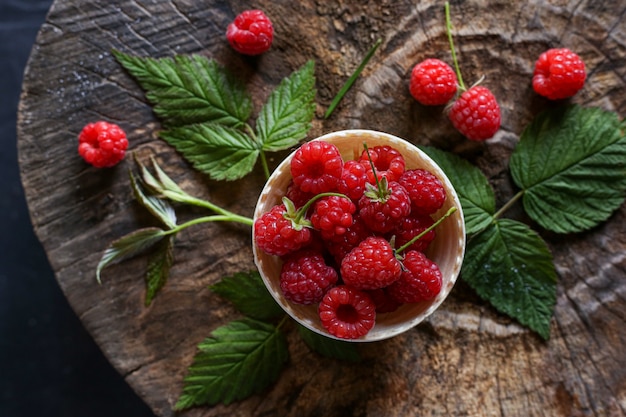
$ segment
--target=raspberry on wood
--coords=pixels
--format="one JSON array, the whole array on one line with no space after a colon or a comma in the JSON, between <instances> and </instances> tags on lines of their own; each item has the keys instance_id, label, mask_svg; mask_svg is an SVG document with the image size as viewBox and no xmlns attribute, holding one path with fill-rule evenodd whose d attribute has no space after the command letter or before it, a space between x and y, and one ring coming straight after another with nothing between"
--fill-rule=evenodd
<instances>
[{"instance_id":1,"label":"raspberry on wood","mask_svg":"<svg viewBox=\"0 0 626 417\"><path fill-rule=\"evenodd\" d=\"M490 90L482 86L474 86L462 94L453 104L448 114L450 121L457 130L470 140L481 141L486 140L493 137L500 127L501 121L501 111L496 99Z\"/></svg>"},{"instance_id":2,"label":"raspberry on wood","mask_svg":"<svg viewBox=\"0 0 626 417\"><path fill-rule=\"evenodd\" d=\"M295 153L291 161L290 168L294 184L300 188L303 192L317 194L336 190L337 185L342 175L344 162L337 147L333 144L323 141L311 141L303 144Z\"/></svg>"},{"instance_id":3,"label":"raspberry on wood","mask_svg":"<svg viewBox=\"0 0 626 417\"><path fill-rule=\"evenodd\" d=\"M458 81L453 69L446 63L438 59L430 58L415 65L411 73L410 84L409 88L412 96L419 102L424 105L432 106L445 104L453 98L457 91L457 85Z\"/></svg>"},{"instance_id":4,"label":"raspberry on wood","mask_svg":"<svg viewBox=\"0 0 626 417\"><path fill-rule=\"evenodd\" d=\"M230 44L237 52L247 55L258 55L267 51L272 44L274 31L273 26L269 18L260 10L246 10L237 16L232 23L228 24L226 35Z\"/></svg>"},{"instance_id":5,"label":"raspberry on wood","mask_svg":"<svg viewBox=\"0 0 626 417\"><path fill-rule=\"evenodd\" d=\"M400 262L396 259L395 254L389 242L385 239L381 237L368 237L343 258L340 269L341 276L345 284L360 289L369 290L386 287L396 281L400 276L402 269Z\"/></svg>"},{"instance_id":6,"label":"raspberry on wood","mask_svg":"<svg viewBox=\"0 0 626 417\"><path fill-rule=\"evenodd\" d=\"M375 326L376 313L375 304L365 292L346 286L341 285L332 288L326 293L318 307L319 317L324 328L332 335L338 338L345 339L356 339L364 336Z\"/></svg>"},{"instance_id":7,"label":"raspberry on wood","mask_svg":"<svg viewBox=\"0 0 626 417\"><path fill-rule=\"evenodd\" d=\"M324 258L321 253L305 249L288 256L282 266L280 277L280 286L285 298L295 303L307 305L319 303L322 299L324 295L338 280L338 274L334 269L326 264Z\"/></svg>"},{"instance_id":8,"label":"raspberry on wood","mask_svg":"<svg viewBox=\"0 0 626 417\"><path fill-rule=\"evenodd\" d=\"M554 100L568 98L576 94L584 85L586 78L586 71L584 62L577 54L566 48L556 48L548 50L540 55L535 65L532 82L533 88L536 93L549 99Z\"/></svg>"},{"instance_id":9,"label":"raspberry on wood","mask_svg":"<svg viewBox=\"0 0 626 417\"><path fill-rule=\"evenodd\" d=\"M442 183L439 178L427 170L421 169L414 169L412 170L407 170L400 178L398 182L407 190L411 201L411 209L412 213L428 215L434 213L442 207L446 198L446 192Z\"/></svg>"},{"instance_id":10,"label":"raspberry on wood","mask_svg":"<svg viewBox=\"0 0 626 417\"><path fill-rule=\"evenodd\" d=\"M81 157L88 163L97 168L103 168L115 166L124 158L126 150L128 146L128 141L125 133L120 127L115 124L104 121L99 121L94 123L90 123L84 126L78 137L79 144L78 151Z\"/></svg>"},{"instance_id":11,"label":"raspberry on wood","mask_svg":"<svg viewBox=\"0 0 626 417\"><path fill-rule=\"evenodd\" d=\"M387 289L389 295L398 302L405 303L413 303L430 300L434 298L439 294L442 284L442 274L437 264L425 256L424 253L416 251L410 251L405 253L402 263L404 267L402 272L400 278L390 285Z\"/></svg>"}]
</instances>

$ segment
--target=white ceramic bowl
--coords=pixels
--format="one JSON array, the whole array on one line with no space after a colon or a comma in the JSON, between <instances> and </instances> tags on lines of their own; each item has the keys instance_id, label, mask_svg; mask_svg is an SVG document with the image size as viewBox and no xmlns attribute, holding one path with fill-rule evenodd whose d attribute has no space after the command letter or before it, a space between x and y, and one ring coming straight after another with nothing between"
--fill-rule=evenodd
<instances>
[{"instance_id":1,"label":"white ceramic bowl","mask_svg":"<svg viewBox=\"0 0 626 417\"><path fill-rule=\"evenodd\" d=\"M454 206L458 209L440 224L436 227L436 239L429 245L426 255L439 265L443 280L441 292L433 300L411 304L404 304L394 312L377 314L375 326L363 338L344 340L346 341L363 342L387 339L411 329L434 312L445 299L453 287L460 271L465 249L465 229L462 209L457 194L445 174L433 160L411 143L392 135L376 131L364 130L345 130L327 134L316 139L332 143L337 146L344 160L355 159L362 154L364 141L371 148L381 145L389 145L397 149L405 157L406 169L423 168L438 176L446 189L447 197L443 207L431 217L436 220ZM301 305L290 302L284 297L280 288L279 279L282 263L279 257L266 254L253 243L253 250L255 263L268 290L281 307L295 320L312 331L331 338L335 338L324 329L318 316L317 305ZM291 180L290 165L293 152L278 166L268 180L259 197L253 217L255 220L281 201Z\"/></svg>"}]
</instances>

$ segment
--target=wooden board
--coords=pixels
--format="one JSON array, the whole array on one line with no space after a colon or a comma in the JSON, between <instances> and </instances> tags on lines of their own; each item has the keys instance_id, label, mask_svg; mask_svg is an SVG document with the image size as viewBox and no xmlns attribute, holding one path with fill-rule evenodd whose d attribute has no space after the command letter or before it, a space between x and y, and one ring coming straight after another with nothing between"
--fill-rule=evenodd
<instances>
[{"instance_id":1,"label":"wooden board","mask_svg":"<svg viewBox=\"0 0 626 417\"><path fill-rule=\"evenodd\" d=\"M155 134L161 128L142 92L110 55L111 49L156 57L198 52L214 58L238 74L254 94L256 111L276 83L310 58L316 61L318 111L310 137L349 127L382 130L417 143L432 145L455 152L477 164L489 177L500 205L516 192L508 174L508 158L524 126L549 103L533 93L530 80L535 59L548 47L567 46L581 55L590 70L586 87L571 101L626 114L626 3L618 1L572 0L454 1L451 7L455 37L465 80L469 85L483 75L501 103L503 122L501 131L488 143L472 143L455 132L439 109L424 108L411 99L407 87L411 66L428 56L450 61L442 1L276 1L268 2L168 0L56 0L40 32L26 71L18 123L20 168L34 227L46 250L59 283L74 310L116 369L159 416L171 416L196 345L218 326L238 317L234 309L206 288L223 276L253 267L249 227L233 225L208 225L188 229L178 237L171 279L150 308L143 307L145 258L138 258L106 269L102 286L95 281L95 267L109 241L154 222L133 200L128 180L131 158L112 170L96 170L83 163L76 151L78 133L85 123L103 118L120 124L129 134L132 150L141 158L156 156L169 174L189 192L245 215L251 215L264 179L259 167L249 178L233 183L214 182L197 173ZM622 416L626 414L626 207L622 206L605 224L584 233L562 237L543 232L555 257L559 278L557 303L548 343L483 303L462 280L432 318L403 336L363 346L364 364L355 365L324 359L309 351L291 327L289 335L291 360L277 384L263 394L228 406L199 407L180 414L187 416L402 416L425 415L468 416ZM223 31L236 14L253 6L264 9L274 22L277 36L270 52L258 58L243 58L227 47ZM330 120L321 118L332 98L378 36L385 40L375 57ZM198 216L202 210L182 209L181 219ZM274 167L285 153L279 153L270 162ZM510 214L521 218L520 208Z\"/></svg>"}]
</instances>

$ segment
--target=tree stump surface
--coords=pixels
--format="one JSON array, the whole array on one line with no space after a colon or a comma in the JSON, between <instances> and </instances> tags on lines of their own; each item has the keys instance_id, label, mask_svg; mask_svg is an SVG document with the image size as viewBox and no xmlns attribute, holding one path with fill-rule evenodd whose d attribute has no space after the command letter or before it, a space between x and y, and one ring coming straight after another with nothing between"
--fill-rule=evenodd
<instances>
[{"instance_id":1,"label":"tree stump surface","mask_svg":"<svg viewBox=\"0 0 626 417\"><path fill-rule=\"evenodd\" d=\"M41 28L26 71L18 123L18 144L21 173L35 230L44 246L61 287L74 310L115 368L159 416L406 416L429 415L462 416L626 416L626 209L624 205L605 223L588 232L564 236L541 232L553 253L559 278L556 308L548 342L491 308L460 279L447 300L425 323L394 339L360 346L365 361L356 365L319 357L303 344L293 326L288 327L290 362L275 385L262 394L227 406L197 407L177 414L173 410L198 344L217 327L241 316L230 305L206 288L224 276L254 268L249 227L223 224L192 227L178 236L171 278L150 307L143 307L145 256L106 268L101 286L95 280L96 265L110 241L155 222L133 199L128 178L132 157L113 169L99 170L87 166L77 154L77 135L85 124L102 118L119 124L128 132L131 150L142 160L155 156L169 175L190 193L250 217L264 181L260 166L247 178L231 183L213 181L196 172L156 134L161 127L139 87L110 55L113 48L136 55L159 57L195 53L212 57L238 75L252 92L257 112L273 87L309 59L316 60L317 114L309 139L337 129L362 128L385 131L417 144L432 145L458 154L478 165L491 181L500 205L516 193L508 172L508 158L523 129L538 112L552 104L533 93L530 81L536 57L550 47L570 47L582 57L589 70L586 86L570 101L626 114L626 2L575 0L480 0L452 1L451 9L455 41L466 85L486 76L484 83L500 100L503 123L495 138L485 143L470 142L454 131L440 108L425 108L408 95L408 78L414 63L431 56L451 63L442 2L397 0L362 1L280 0L269 2L166 0L56 0ZM255 58L242 57L229 48L224 35L227 25L241 10L261 7L275 23L275 40L270 52ZM326 107L377 38L385 41L331 118L322 118ZM198 216L202 211L186 208L178 217ZM271 155L270 164L275 167L286 152ZM520 209L510 216L523 216Z\"/></svg>"}]
</instances>

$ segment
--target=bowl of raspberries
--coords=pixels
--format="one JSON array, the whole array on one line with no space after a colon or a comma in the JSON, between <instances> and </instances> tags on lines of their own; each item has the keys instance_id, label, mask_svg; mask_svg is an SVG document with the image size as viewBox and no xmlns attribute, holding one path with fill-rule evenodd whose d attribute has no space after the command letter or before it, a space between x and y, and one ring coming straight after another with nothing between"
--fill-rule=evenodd
<instances>
[{"instance_id":1,"label":"bowl of raspberries","mask_svg":"<svg viewBox=\"0 0 626 417\"><path fill-rule=\"evenodd\" d=\"M359 342L382 340L407 331L433 313L449 294L459 274L465 249L465 232L462 208L455 190L443 172L433 160L411 143L386 133L368 130L345 130L327 134L303 144L280 163L263 187L254 212L253 249L255 263L268 290L281 307L300 324L317 333L335 339Z\"/></svg>"}]
</instances>

